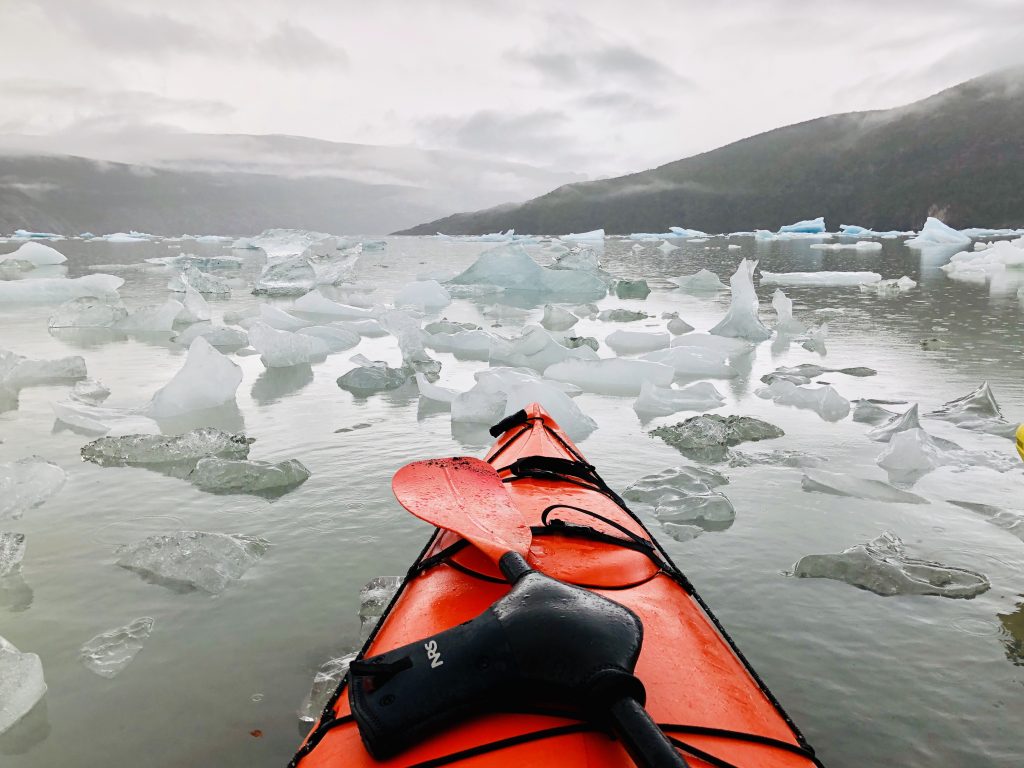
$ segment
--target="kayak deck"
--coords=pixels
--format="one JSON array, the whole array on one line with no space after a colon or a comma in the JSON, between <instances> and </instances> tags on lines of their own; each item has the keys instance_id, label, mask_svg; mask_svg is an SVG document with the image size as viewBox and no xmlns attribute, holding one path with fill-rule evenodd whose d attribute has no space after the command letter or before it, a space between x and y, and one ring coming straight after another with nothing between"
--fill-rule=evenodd
<instances>
[{"instance_id":1,"label":"kayak deck","mask_svg":"<svg viewBox=\"0 0 1024 768\"><path fill-rule=\"evenodd\" d=\"M532 405L518 422L503 421L505 430L486 458L499 472L518 511L534 533L527 561L533 568L560 580L586 587L633 610L644 622L644 641L635 672L647 689L647 710L669 736L687 745L681 749L692 767L789 768L820 765L804 739L652 536L586 463L581 454L540 406ZM350 766L540 766L595 767L633 765L621 744L595 725L557 712L484 712L436 734L387 761L375 761L365 750L350 712L344 681L291 764L303 768ZM439 530L434 534L364 648L360 658L391 650L473 619L510 590L489 558L453 533Z\"/></svg>"}]
</instances>

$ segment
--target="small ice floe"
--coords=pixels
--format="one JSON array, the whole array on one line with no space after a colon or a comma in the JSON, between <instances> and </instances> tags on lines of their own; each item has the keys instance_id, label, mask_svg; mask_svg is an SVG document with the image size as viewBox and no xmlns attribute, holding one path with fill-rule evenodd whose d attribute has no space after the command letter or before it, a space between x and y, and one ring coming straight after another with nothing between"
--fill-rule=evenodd
<instances>
[{"instance_id":1,"label":"small ice floe","mask_svg":"<svg viewBox=\"0 0 1024 768\"><path fill-rule=\"evenodd\" d=\"M604 280L592 272L580 269L572 270L544 268L534 262L522 245L510 244L491 249L480 255L475 263L448 282L452 285L489 285L516 292L551 295L599 297L604 296L607 291Z\"/></svg>"},{"instance_id":2,"label":"small ice floe","mask_svg":"<svg viewBox=\"0 0 1024 768\"><path fill-rule=\"evenodd\" d=\"M423 373L431 380L437 380L442 366L441 362L433 358L427 353L424 343L424 335L421 328L421 322L402 310L392 309L383 313L380 318L381 325L397 340L404 366L413 371Z\"/></svg>"},{"instance_id":3,"label":"small ice floe","mask_svg":"<svg viewBox=\"0 0 1024 768\"><path fill-rule=\"evenodd\" d=\"M213 408L234 401L235 394L242 378L242 372L239 366L214 348L203 337L197 337L190 346L184 364L171 380L154 394L150 402L143 410L144 415L155 420L172 418L189 412Z\"/></svg>"},{"instance_id":4,"label":"small ice floe","mask_svg":"<svg viewBox=\"0 0 1024 768\"><path fill-rule=\"evenodd\" d=\"M928 217L923 227L917 235L905 241L905 245L912 248L927 248L933 246L957 246L966 247L970 245L971 241L970 237L950 227L935 217Z\"/></svg>"},{"instance_id":5,"label":"small ice floe","mask_svg":"<svg viewBox=\"0 0 1024 768\"><path fill-rule=\"evenodd\" d=\"M668 525L680 525L695 526L702 530L716 531L728 528L735 518L735 510L730 500L715 488L728 483L728 478L714 470L685 466L669 469L645 477L628 487L624 493L625 499L654 506L655 515L671 535L676 536ZM695 538L692 533L685 538Z\"/></svg>"},{"instance_id":6,"label":"small ice floe","mask_svg":"<svg viewBox=\"0 0 1024 768\"><path fill-rule=\"evenodd\" d=\"M173 589L197 589L216 595L223 592L231 582L238 579L265 554L269 547L269 542L262 538L235 534L214 533L198 531L183 531L168 535L155 535L138 542L118 548L116 565L138 573L148 580Z\"/></svg>"},{"instance_id":7,"label":"small ice floe","mask_svg":"<svg viewBox=\"0 0 1024 768\"><path fill-rule=\"evenodd\" d=\"M617 358L588 360L574 359L556 363L544 369L544 377L551 380L573 384L581 388L585 391L611 395L638 395L645 381L660 387L669 387L674 377L674 370L669 366L651 361Z\"/></svg>"},{"instance_id":8,"label":"small ice floe","mask_svg":"<svg viewBox=\"0 0 1024 768\"><path fill-rule=\"evenodd\" d=\"M109 408L99 407L77 399L70 399L65 401L51 403L54 414L58 421L81 432L98 435L158 434L161 428L157 422L143 415L139 409Z\"/></svg>"},{"instance_id":9,"label":"small ice floe","mask_svg":"<svg viewBox=\"0 0 1024 768\"><path fill-rule=\"evenodd\" d=\"M875 406L878 410L873 415L880 411L890 415L886 421L865 432L869 439L878 442L889 442L896 433L921 427L918 415L918 404L914 403L905 413L895 414ZM864 421L867 419L857 419L855 414L854 420Z\"/></svg>"},{"instance_id":10,"label":"small ice floe","mask_svg":"<svg viewBox=\"0 0 1024 768\"><path fill-rule=\"evenodd\" d=\"M332 324L325 326L312 326L300 329L297 335L315 338L321 341L325 346L328 354L332 354L350 349L358 345L361 340L360 333L345 326Z\"/></svg>"},{"instance_id":11,"label":"small ice floe","mask_svg":"<svg viewBox=\"0 0 1024 768\"><path fill-rule=\"evenodd\" d=\"M8 281L0 281L0 303L53 304L61 304L75 298L117 296L117 291L124 283L124 279L112 275L99 273L75 278L30 278Z\"/></svg>"},{"instance_id":12,"label":"small ice floe","mask_svg":"<svg viewBox=\"0 0 1024 768\"><path fill-rule=\"evenodd\" d=\"M873 272L859 272L831 271L775 273L762 270L761 275L761 285L817 286L827 286L831 287L848 286L857 286L879 282L882 278L880 274Z\"/></svg>"},{"instance_id":13,"label":"small ice floe","mask_svg":"<svg viewBox=\"0 0 1024 768\"><path fill-rule=\"evenodd\" d=\"M368 638L397 592L401 584L401 578L397 576L380 576L372 579L364 585L360 591L360 608L359 612L360 622L360 636L362 640Z\"/></svg>"},{"instance_id":14,"label":"small ice floe","mask_svg":"<svg viewBox=\"0 0 1024 768\"><path fill-rule=\"evenodd\" d=\"M376 318L379 314L379 309L360 307L341 303L332 300L323 295L319 290L313 290L296 300L291 306L293 311L305 314L322 315L342 320L363 320Z\"/></svg>"},{"instance_id":15,"label":"small ice floe","mask_svg":"<svg viewBox=\"0 0 1024 768\"><path fill-rule=\"evenodd\" d=\"M81 453L83 459L102 466L155 466L169 464L181 464L194 466L201 458L216 457L232 459L244 459L248 457L250 446L254 439L241 434L232 434L210 427L203 427L178 435L129 435L117 437L103 437L82 446Z\"/></svg>"},{"instance_id":16,"label":"small ice floe","mask_svg":"<svg viewBox=\"0 0 1024 768\"><path fill-rule=\"evenodd\" d=\"M586 346L595 351L599 349L599 342L595 337L573 336L568 336L558 340L561 344L569 349L577 349L581 347Z\"/></svg>"},{"instance_id":17,"label":"small ice floe","mask_svg":"<svg viewBox=\"0 0 1024 768\"><path fill-rule=\"evenodd\" d=\"M97 635L81 647L79 657L85 667L99 676L110 679L122 672L142 649L144 640L151 634L154 624L154 619L147 617L141 617L125 625Z\"/></svg>"},{"instance_id":18,"label":"small ice floe","mask_svg":"<svg viewBox=\"0 0 1024 768\"><path fill-rule=\"evenodd\" d=\"M647 313L640 311L630 310L622 308L615 308L600 311L597 316L597 319L607 322L633 322L646 319L650 317Z\"/></svg>"},{"instance_id":19,"label":"small ice floe","mask_svg":"<svg viewBox=\"0 0 1024 768\"><path fill-rule=\"evenodd\" d=\"M194 323L211 320L212 315L212 311L208 303L200 293L190 286L186 286L182 303L182 308L174 322L183 323Z\"/></svg>"},{"instance_id":20,"label":"small ice floe","mask_svg":"<svg viewBox=\"0 0 1024 768\"><path fill-rule=\"evenodd\" d=\"M310 246L326 241L334 241L330 234L296 229L275 228L266 230L254 237L238 239L233 245L233 249L263 250L268 259L276 259L303 254Z\"/></svg>"},{"instance_id":21,"label":"small ice floe","mask_svg":"<svg viewBox=\"0 0 1024 768\"><path fill-rule=\"evenodd\" d=\"M436 311L448 306L451 302L452 298L448 291L436 280L414 281L404 286L395 296L394 303L396 307L410 306L417 307L426 311Z\"/></svg>"},{"instance_id":22,"label":"small ice floe","mask_svg":"<svg viewBox=\"0 0 1024 768\"><path fill-rule=\"evenodd\" d=\"M753 273L758 261L743 259L730 280L732 293L730 307L725 317L714 327L710 330L711 334L727 337L748 339L755 342L762 341L771 337L772 332L762 324L758 316L758 300L753 285Z\"/></svg>"},{"instance_id":23,"label":"small ice floe","mask_svg":"<svg viewBox=\"0 0 1024 768\"><path fill-rule=\"evenodd\" d=\"M667 240L663 240L661 244L658 246L658 250L664 253L668 253L679 248L680 247L670 242Z\"/></svg>"},{"instance_id":24,"label":"small ice floe","mask_svg":"<svg viewBox=\"0 0 1024 768\"><path fill-rule=\"evenodd\" d=\"M685 291L694 293L709 292L716 292L725 290L729 290L729 286L725 285L719 278L718 275L706 269L701 269L698 272L673 278L669 278L669 281L673 283L679 288Z\"/></svg>"},{"instance_id":25,"label":"small ice floe","mask_svg":"<svg viewBox=\"0 0 1024 768\"><path fill-rule=\"evenodd\" d=\"M802 468L819 466L828 460L820 456L801 451L778 449L768 451L757 451L753 452L733 450L729 452L728 459L729 466L734 467L763 466L774 466Z\"/></svg>"},{"instance_id":26,"label":"small ice floe","mask_svg":"<svg viewBox=\"0 0 1024 768\"><path fill-rule=\"evenodd\" d=\"M826 227L824 217L818 217L814 219L802 220L795 223L780 227L779 233L826 233Z\"/></svg>"},{"instance_id":27,"label":"small ice floe","mask_svg":"<svg viewBox=\"0 0 1024 768\"><path fill-rule=\"evenodd\" d=\"M928 504L928 500L916 494L900 489L881 481L853 476L848 474L831 472L818 469L807 469L803 475L801 483L804 490L882 502Z\"/></svg>"},{"instance_id":28,"label":"small ice floe","mask_svg":"<svg viewBox=\"0 0 1024 768\"><path fill-rule=\"evenodd\" d=\"M836 369L814 364L801 364L796 366L788 367L783 366L761 377L762 382L770 384L778 380L789 381L795 384L808 384L812 380L826 373L838 373L855 377L867 377L874 376L877 372L873 369L861 366Z\"/></svg>"},{"instance_id":29,"label":"small ice floe","mask_svg":"<svg viewBox=\"0 0 1024 768\"><path fill-rule=\"evenodd\" d=\"M806 325L794 319L792 310L793 302L781 289L776 289L773 295L771 303L777 314L778 318L776 326L776 331L781 334L800 334L806 332Z\"/></svg>"},{"instance_id":30,"label":"small ice floe","mask_svg":"<svg viewBox=\"0 0 1024 768\"><path fill-rule=\"evenodd\" d=\"M952 256L949 262L940 268L952 279L957 280L983 282L1004 274L1009 269L1024 269L1024 237L1011 241L998 241L986 244L975 243L975 251L961 251ZM985 246L978 250L979 245Z\"/></svg>"},{"instance_id":31,"label":"small ice floe","mask_svg":"<svg viewBox=\"0 0 1024 768\"><path fill-rule=\"evenodd\" d=\"M420 373L416 373L415 378L420 395L422 398L436 402L450 405L460 393L456 390L429 382L425 376Z\"/></svg>"},{"instance_id":32,"label":"small ice floe","mask_svg":"<svg viewBox=\"0 0 1024 768\"><path fill-rule=\"evenodd\" d=\"M0 579L8 577L19 571L26 550L25 535L20 533L6 532L0 532Z\"/></svg>"},{"instance_id":33,"label":"small ice floe","mask_svg":"<svg viewBox=\"0 0 1024 768\"><path fill-rule=\"evenodd\" d=\"M579 233L572 233L561 236L560 239L564 241L575 242L580 242L603 241L605 237L605 229L597 229L595 230Z\"/></svg>"},{"instance_id":34,"label":"small ice floe","mask_svg":"<svg viewBox=\"0 0 1024 768\"><path fill-rule=\"evenodd\" d=\"M186 263L170 280L167 286L170 291L184 293L190 287L201 294L221 296L230 296L231 290L229 283L221 278L203 271L194 264Z\"/></svg>"},{"instance_id":35,"label":"small ice floe","mask_svg":"<svg viewBox=\"0 0 1024 768\"><path fill-rule=\"evenodd\" d=\"M852 250L862 252L876 252L882 250L882 243L875 241L860 240L852 242L826 243L816 243L809 246L813 250L833 251Z\"/></svg>"},{"instance_id":36,"label":"small ice floe","mask_svg":"<svg viewBox=\"0 0 1024 768\"><path fill-rule=\"evenodd\" d=\"M410 379L414 372L406 367L394 368L382 361L372 361L361 355L357 355L352 358L352 362L356 363L356 367L339 377L336 382L339 387L356 395L364 397L374 393L396 389L402 386Z\"/></svg>"},{"instance_id":37,"label":"small ice floe","mask_svg":"<svg viewBox=\"0 0 1024 768\"><path fill-rule=\"evenodd\" d=\"M652 292L646 280L642 278L637 280L623 279L615 280L612 287L613 291L618 298L623 299L645 299Z\"/></svg>"},{"instance_id":38,"label":"small ice floe","mask_svg":"<svg viewBox=\"0 0 1024 768\"><path fill-rule=\"evenodd\" d=\"M112 295L105 297L81 297L73 299L60 305L48 319L48 328L112 328L117 326L128 317L128 311L119 297Z\"/></svg>"},{"instance_id":39,"label":"small ice floe","mask_svg":"<svg viewBox=\"0 0 1024 768\"><path fill-rule=\"evenodd\" d=\"M606 345L619 354L638 354L670 347L671 335L667 332L657 333L639 332L623 330L616 330L607 336L605 340Z\"/></svg>"},{"instance_id":40,"label":"small ice floe","mask_svg":"<svg viewBox=\"0 0 1024 768\"><path fill-rule=\"evenodd\" d=\"M938 409L925 414L926 417L950 422L961 428L972 431L986 433L1013 439L1018 424L1008 422L1002 414L988 383L984 381L977 389L966 395L946 403Z\"/></svg>"},{"instance_id":41,"label":"small ice floe","mask_svg":"<svg viewBox=\"0 0 1024 768\"><path fill-rule=\"evenodd\" d=\"M117 323L114 327L119 330L129 333L168 332L172 331L175 322L184 310L184 304L174 299L169 299L162 304L146 305L129 312L128 316Z\"/></svg>"},{"instance_id":42,"label":"small ice floe","mask_svg":"<svg viewBox=\"0 0 1024 768\"><path fill-rule=\"evenodd\" d=\"M801 341L801 346L809 351L815 352L822 356L827 354L826 342L828 335L828 323L823 323L815 328L809 328L805 336Z\"/></svg>"},{"instance_id":43,"label":"small ice floe","mask_svg":"<svg viewBox=\"0 0 1024 768\"><path fill-rule=\"evenodd\" d=\"M898 279L885 279L875 282L860 285L860 291L867 293L875 293L881 296L894 296L911 290L917 286L917 282L912 279L905 275Z\"/></svg>"},{"instance_id":44,"label":"small ice floe","mask_svg":"<svg viewBox=\"0 0 1024 768\"><path fill-rule=\"evenodd\" d=\"M206 457L199 460L195 468L188 476L188 480L199 489L212 493L229 494L248 494L278 496L296 488L307 480L311 473L299 460L291 459L275 463L271 462L213 457Z\"/></svg>"},{"instance_id":45,"label":"small ice floe","mask_svg":"<svg viewBox=\"0 0 1024 768\"><path fill-rule=\"evenodd\" d=\"M550 331L566 331L578 322L579 318L566 309L549 304L545 304L543 312L543 316L540 322L541 326Z\"/></svg>"},{"instance_id":46,"label":"small ice floe","mask_svg":"<svg viewBox=\"0 0 1024 768\"><path fill-rule=\"evenodd\" d=\"M18 261L27 262L35 267L64 264L68 259L56 249L38 242L29 241L24 243L12 253L0 254L0 262L9 261Z\"/></svg>"},{"instance_id":47,"label":"small ice floe","mask_svg":"<svg viewBox=\"0 0 1024 768\"><path fill-rule=\"evenodd\" d=\"M356 658L358 652L354 651L342 656L329 659L320 666L314 676L311 688L300 707L298 714L300 721L311 725L317 721L332 696L347 673L351 662Z\"/></svg>"},{"instance_id":48,"label":"small ice floe","mask_svg":"<svg viewBox=\"0 0 1024 768\"><path fill-rule=\"evenodd\" d=\"M258 316L245 325L249 327L258 322L277 330L292 332L314 325L314 322L300 318L280 308L266 304L260 304Z\"/></svg>"},{"instance_id":49,"label":"small ice floe","mask_svg":"<svg viewBox=\"0 0 1024 768\"><path fill-rule=\"evenodd\" d=\"M665 416L684 410L705 411L721 407L725 404L725 399L710 382L700 382L677 389L670 387L657 386L649 381L643 381L640 392L633 406L634 411L642 418Z\"/></svg>"},{"instance_id":50,"label":"small ice floe","mask_svg":"<svg viewBox=\"0 0 1024 768\"><path fill-rule=\"evenodd\" d=\"M523 328L521 336L509 339L495 337L492 342L489 357L491 364L530 368L539 372L544 371L557 363L580 359L597 361L597 354L588 345L571 349L560 343L540 326L528 325Z\"/></svg>"},{"instance_id":51,"label":"small ice floe","mask_svg":"<svg viewBox=\"0 0 1024 768\"><path fill-rule=\"evenodd\" d=\"M490 359L491 350L496 344L501 345L500 341L492 334L477 328L473 330L459 330L452 332L444 332L424 333L423 342L425 346L436 351L452 353L457 359L480 360L486 361Z\"/></svg>"},{"instance_id":52,"label":"small ice floe","mask_svg":"<svg viewBox=\"0 0 1024 768\"><path fill-rule=\"evenodd\" d=\"M679 336L693 331L694 327L680 318L678 312L667 312L662 314L662 319L668 320L666 327L670 334L674 336Z\"/></svg>"},{"instance_id":53,"label":"small ice floe","mask_svg":"<svg viewBox=\"0 0 1024 768\"><path fill-rule=\"evenodd\" d=\"M143 242L147 242L155 238L153 235L132 230L128 233L122 232L117 232L99 236L95 239L103 240L109 243L122 244L131 244Z\"/></svg>"},{"instance_id":54,"label":"small ice floe","mask_svg":"<svg viewBox=\"0 0 1024 768\"><path fill-rule=\"evenodd\" d=\"M690 333L672 339L670 348L644 354L641 359L665 364L673 368L675 375L722 378L732 378L739 374L732 362L753 350L753 345L746 341L704 334Z\"/></svg>"},{"instance_id":55,"label":"small ice floe","mask_svg":"<svg viewBox=\"0 0 1024 768\"><path fill-rule=\"evenodd\" d=\"M855 404L852 420L855 422L877 425L902 415L889 410L883 407L881 402L869 399L854 400ZM884 401L884 404L889 404L889 401Z\"/></svg>"},{"instance_id":56,"label":"small ice floe","mask_svg":"<svg viewBox=\"0 0 1024 768\"><path fill-rule=\"evenodd\" d=\"M65 484L67 477L65 471L55 464L36 455L12 462L0 463L0 519L19 519L26 510L40 506L59 491Z\"/></svg>"},{"instance_id":57,"label":"small ice floe","mask_svg":"<svg viewBox=\"0 0 1024 768\"><path fill-rule=\"evenodd\" d=\"M780 437L785 434L782 429L756 418L741 416L724 416L713 414L705 414L692 417L674 425L658 427L648 434L659 438L688 457L709 460L720 460L726 456L728 447L749 441L756 441Z\"/></svg>"},{"instance_id":58,"label":"small ice floe","mask_svg":"<svg viewBox=\"0 0 1024 768\"><path fill-rule=\"evenodd\" d=\"M0 349L0 389L14 393L23 388L52 384L73 383L86 377L87 373L85 361L81 356L72 356L51 360L33 360L7 350Z\"/></svg>"},{"instance_id":59,"label":"small ice floe","mask_svg":"<svg viewBox=\"0 0 1024 768\"><path fill-rule=\"evenodd\" d=\"M320 285L336 285L348 278L355 268L362 248L357 247L348 251L338 251L333 238L310 245L301 255L269 263L255 283L252 291L253 295L284 296L302 296Z\"/></svg>"},{"instance_id":60,"label":"small ice floe","mask_svg":"<svg viewBox=\"0 0 1024 768\"><path fill-rule=\"evenodd\" d=\"M183 346L189 346L197 337L203 337L210 345L220 349L235 350L249 345L248 334L244 331L224 326L220 326L209 323L196 323L172 337L172 341Z\"/></svg>"},{"instance_id":61,"label":"small ice floe","mask_svg":"<svg viewBox=\"0 0 1024 768\"><path fill-rule=\"evenodd\" d=\"M248 333L249 343L260 353L262 362L266 368L287 367L321 361L325 359L328 353L328 346L322 339L312 336L276 329L261 321L257 321L249 326Z\"/></svg>"},{"instance_id":62,"label":"small ice floe","mask_svg":"<svg viewBox=\"0 0 1024 768\"><path fill-rule=\"evenodd\" d=\"M987 591L991 585L984 575L968 569L945 565L908 556L902 541L895 533L888 530L872 541L851 547L838 554L806 555L794 565L791 575L800 578L825 578L841 581L882 596L911 595L932 595L953 598L972 598Z\"/></svg>"},{"instance_id":63,"label":"small ice floe","mask_svg":"<svg viewBox=\"0 0 1024 768\"><path fill-rule=\"evenodd\" d=\"M578 270L597 273L601 268L599 256L596 251L591 248L577 246L569 250L558 253L549 268L557 270Z\"/></svg>"},{"instance_id":64,"label":"small ice floe","mask_svg":"<svg viewBox=\"0 0 1024 768\"><path fill-rule=\"evenodd\" d=\"M843 419L850 414L850 402L844 398L830 385L814 387L807 385L797 385L792 382L779 379L774 381L768 386L757 389L754 394L764 399L770 399L780 405L787 405L815 411L822 419L833 422Z\"/></svg>"},{"instance_id":65,"label":"small ice floe","mask_svg":"<svg viewBox=\"0 0 1024 768\"><path fill-rule=\"evenodd\" d=\"M0 734L4 733L17 723L35 707L43 697L47 689L44 677L42 664L38 655L20 651L11 643L0 635Z\"/></svg>"},{"instance_id":66,"label":"small ice floe","mask_svg":"<svg viewBox=\"0 0 1024 768\"><path fill-rule=\"evenodd\" d=\"M891 434L886 449L878 456L877 464L887 472L890 481L905 484L911 484L928 472L949 463L955 463L955 459L950 456L950 446L953 450L960 451L960 447L946 441L941 444L924 430L918 427L910 427Z\"/></svg>"}]
</instances>

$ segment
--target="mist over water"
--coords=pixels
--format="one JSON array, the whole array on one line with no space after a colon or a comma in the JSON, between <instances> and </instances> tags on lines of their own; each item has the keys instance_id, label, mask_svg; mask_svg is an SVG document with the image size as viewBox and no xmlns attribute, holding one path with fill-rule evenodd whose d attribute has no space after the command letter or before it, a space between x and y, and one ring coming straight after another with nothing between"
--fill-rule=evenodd
<instances>
[{"instance_id":1,"label":"mist over water","mask_svg":"<svg viewBox=\"0 0 1024 768\"><path fill-rule=\"evenodd\" d=\"M177 476L131 467L100 467L79 458L88 437L55 421L50 403L67 398L67 385L23 388L14 408L0 413L0 464L38 454L68 472L64 488L19 520L0 520L0 531L24 532L27 545L17 592L0 592L0 633L23 651L40 654L48 687L43 706L0 740L0 766L22 768L58 765L282 766L303 738L296 716L320 663L359 648L359 591L372 577L404 574L431 531L402 510L390 494L391 475L406 462L433 456L484 453L491 440L483 430L452 425L447 411L420 399L415 384L365 398L336 385L356 353L397 366L402 360L394 337L363 338L357 347L310 365L267 370L256 355L231 355L244 374L234 408L219 409L209 421L180 427L213 426L254 437L249 458L276 462L298 458L313 474L304 484L279 498L205 493ZM1024 712L1024 542L983 511L949 501L1024 511L1024 463L1002 472L983 466L942 466L907 488L929 504L878 502L802 490L802 468L758 463L712 465L730 479L722 490L735 508L735 521L681 542L672 538L648 505L635 508L716 613L828 766L1018 766L1024 762L1019 713ZM821 375L843 396L919 403L922 415L988 381L1007 420L1024 421L1024 310L1015 281L953 282L939 268L957 248L912 250L893 239L871 252L811 250L809 242L713 238L665 253L653 242L606 239L601 264L617 278L646 278L654 291L645 299L603 298L597 307L642 310L652 318L625 324L582 319L572 332L602 340L614 330L662 331L662 312L674 312L701 332L717 324L729 306L729 294L686 294L667 280L706 267L726 281L744 256L768 272L858 270L917 280L917 288L897 296L862 292L856 287L785 287L799 321L831 308L825 355L776 339L759 343L736 378L712 380L727 402L713 413L758 417L785 430L784 438L741 446L742 451L795 450L824 460L820 470L886 481L875 459L887 446L866 438L867 423L825 421L812 411L779 405L755 395L761 376L781 366L871 367L877 376ZM186 349L162 337L47 330L50 306L0 304L0 347L38 360L78 354L113 392L105 407L130 407L144 402L181 367ZM899 536L910 556L984 574L991 588L969 600L920 595L886 597L830 579L795 579L785 574L804 555L841 552L889 531ZM116 546L185 529L263 537L270 543L265 555L218 595L169 589L116 566ZM599 427L578 445L611 486L620 491L642 477L691 462L647 431L695 415L689 412L641 421L628 398L584 393L574 401ZM424 275L455 275L494 244L399 236L361 256L353 279L376 289L366 297L385 304L407 283ZM183 252L244 257L240 276L251 285L263 264L254 254L205 244L60 241L70 277L93 274L90 265L129 264ZM544 299L456 299L440 315L509 336L542 316ZM128 665L110 680L93 674L78 657L91 638L149 616L153 629ZM972 452L1015 458L1012 442L924 417L923 428ZM127 279L120 292L129 307L166 300L168 270L108 270ZM436 353L443 364L439 384L465 391L485 364ZM230 299L208 298L215 318L264 302L287 308L291 300L257 298L236 289ZM762 321L772 327L771 286L758 287Z\"/></svg>"}]
</instances>

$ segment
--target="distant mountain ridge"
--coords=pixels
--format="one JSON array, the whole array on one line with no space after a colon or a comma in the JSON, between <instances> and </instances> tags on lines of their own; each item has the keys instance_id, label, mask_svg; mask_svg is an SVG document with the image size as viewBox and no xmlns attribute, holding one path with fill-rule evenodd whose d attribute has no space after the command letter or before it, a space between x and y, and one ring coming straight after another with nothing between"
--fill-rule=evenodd
<instances>
[{"instance_id":1,"label":"distant mountain ridge","mask_svg":"<svg viewBox=\"0 0 1024 768\"><path fill-rule=\"evenodd\" d=\"M865 225L879 230L920 228L927 215L936 215L952 226L1024 227L1024 69L1012 69L971 80L909 105L895 109L833 115L774 130L650 170L621 177L566 185L521 204L453 215L404 230L398 234L474 235L510 229L530 234L561 234L603 228L610 234L665 231L672 225L712 232L767 229L822 214L832 229L843 223Z\"/></svg>"},{"instance_id":2,"label":"distant mountain ridge","mask_svg":"<svg viewBox=\"0 0 1024 768\"><path fill-rule=\"evenodd\" d=\"M522 200L583 176L461 153L398 147L346 144L293 136L225 135L140 130L118 134L38 136L0 135L0 234L21 228L75 234L84 231L105 232L134 229L165 235L188 233L251 234L272 226L311 229L341 234L381 234L456 210Z\"/></svg>"}]
</instances>

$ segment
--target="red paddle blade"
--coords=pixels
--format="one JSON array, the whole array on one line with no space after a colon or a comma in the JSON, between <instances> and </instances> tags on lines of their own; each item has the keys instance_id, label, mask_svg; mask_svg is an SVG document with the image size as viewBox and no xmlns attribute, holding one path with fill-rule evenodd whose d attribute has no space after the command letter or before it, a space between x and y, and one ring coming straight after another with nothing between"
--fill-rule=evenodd
<instances>
[{"instance_id":1,"label":"red paddle blade","mask_svg":"<svg viewBox=\"0 0 1024 768\"><path fill-rule=\"evenodd\" d=\"M486 462L472 457L454 457L414 462L403 467L395 474L392 484L393 491L400 504L413 515L440 528L455 532L475 545L496 563L504 553L514 551L525 557L530 547L532 535L494 468Z\"/></svg>"}]
</instances>

